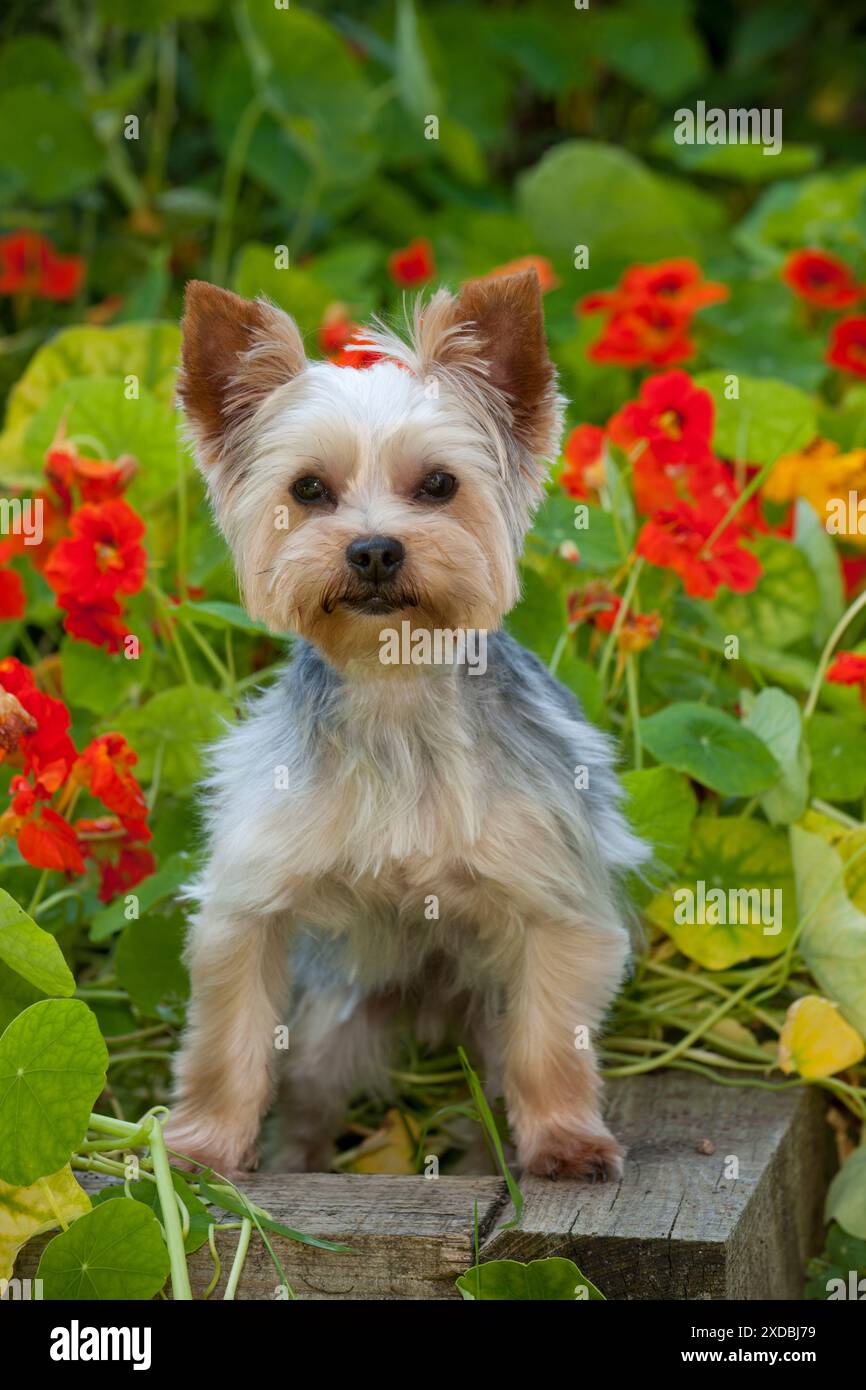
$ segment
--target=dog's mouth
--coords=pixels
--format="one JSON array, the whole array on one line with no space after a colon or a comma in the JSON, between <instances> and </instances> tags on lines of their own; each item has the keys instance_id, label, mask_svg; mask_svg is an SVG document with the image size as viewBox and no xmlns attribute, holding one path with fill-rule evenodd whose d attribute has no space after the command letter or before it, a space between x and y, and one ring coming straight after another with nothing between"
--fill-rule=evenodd
<instances>
[{"instance_id":1,"label":"dog's mouth","mask_svg":"<svg viewBox=\"0 0 866 1390\"><path fill-rule=\"evenodd\" d=\"M384 585L358 585L322 596L321 606L325 613L330 614L338 607L344 607L356 613L369 616L380 616L419 606L419 596L413 589Z\"/></svg>"}]
</instances>

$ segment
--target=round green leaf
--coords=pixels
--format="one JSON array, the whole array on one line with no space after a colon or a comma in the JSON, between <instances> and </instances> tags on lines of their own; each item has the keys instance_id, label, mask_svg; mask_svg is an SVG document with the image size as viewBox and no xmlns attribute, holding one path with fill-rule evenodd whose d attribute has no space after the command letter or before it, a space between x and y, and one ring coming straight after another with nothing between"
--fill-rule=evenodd
<instances>
[{"instance_id":1,"label":"round green leaf","mask_svg":"<svg viewBox=\"0 0 866 1390\"><path fill-rule=\"evenodd\" d=\"M788 383L768 378L738 376L738 399L728 399L729 374L723 371L701 373L695 377L695 384L711 392L716 406L716 419L713 443L717 452L729 459L760 463L773 462L780 454L794 451L809 442L817 432L816 404L809 395Z\"/></svg>"},{"instance_id":2,"label":"round green leaf","mask_svg":"<svg viewBox=\"0 0 866 1390\"><path fill-rule=\"evenodd\" d=\"M786 835L755 819L739 817L698 817L694 824L687 862L678 873L676 886L655 897L646 914L672 938L682 952L710 970L724 969L743 960L772 957L780 953L790 941L795 915L795 890Z\"/></svg>"},{"instance_id":3,"label":"round green leaf","mask_svg":"<svg viewBox=\"0 0 866 1390\"><path fill-rule=\"evenodd\" d=\"M687 778L671 767L627 771L621 778L627 794L626 813L635 833L653 846L653 860L646 873L646 878L657 887L669 879L679 866L687 851L691 828L696 814L697 798ZM652 895L651 890L641 879L635 879L631 893L643 903Z\"/></svg>"},{"instance_id":4,"label":"round green leaf","mask_svg":"<svg viewBox=\"0 0 866 1390\"><path fill-rule=\"evenodd\" d=\"M803 735L800 705L789 694L775 687L765 687L757 696L745 689L741 696L745 712L743 723L763 741L779 764L781 773L778 783L763 795L760 805L772 824L789 824L801 817L808 802L811 757Z\"/></svg>"},{"instance_id":5,"label":"round green leaf","mask_svg":"<svg viewBox=\"0 0 866 1390\"><path fill-rule=\"evenodd\" d=\"M185 934L185 917L182 911L163 916L152 914L128 924L118 943L115 956L115 968L120 985L127 990L134 1002L146 1013L155 1014L163 1002L171 1003L186 997L189 991L188 974L181 960Z\"/></svg>"},{"instance_id":6,"label":"round green leaf","mask_svg":"<svg viewBox=\"0 0 866 1390\"><path fill-rule=\"evenodd\" d=\"M466 1301L486 1300L533 1300L604 1301L604 1295L585 1277L571 1260L560 1257L551 1257L526 1263L510 1260L494 1260L475 1266L457 1279L456 1284Z\"/></svg>"},{"instance_id":7,"label":"round green leaf","mask_svg":"<svg viewBox=\"0 0 866 1390\"><path fill-rule=\"evenodd\" d=\"M559 143L518 179L518 207L535 232L540 249L572 259L577 242L598 249L606 262L648 261L665 256L694 253L697 237L676 200L672 199L662 182L637 158L619 147L589 140L572 140ZM633 216L635 208L640 208L640 217Z\"/></svg>"},{"instance_id":8,"label":"round green leaf","mask_svg":"<svg viewBox=\"0 0 866 1390\"><path fill-rule=\"evenodd\" d=\"M219 736L223 729L223 721L231 719L234 711L230 699L209 687L195 685L175 687L157 694L143 706L115 717L113 723L118 732L124 733L139 755L138 775L145 783L152 777L157 756L161 756L161 783L175 790L189 793L202 772L201 747Z\"/></svg>"},{"instance_id":9,"label":"round green leaf","mask_svg":"<svg viewBox=\"0 0 866 1390\"><path fill-rule=\"evenodd\" d=\"M85 1134L93 1104L104 1086L108 1055L94 1015L82 1001L49 999L32 1005L11 1022L0 1040L0 1178L12 1184L26 1187L40 1177L60 1170Z\"/></svg>"},{"instance_id":10,"label":"round green leaf","mask_svg":"<svg viewBox=\"0 0 866 1390\"><path fill-rule=\"evenodd\" d=\"M862 727L840 716L817 712L807 725L807 738L812 760L812 789L814 795L824 800L844 802L858 800L866 791L866 738Z\"/></svg>"},{"instance_id":11,"label":"round green leaf","mask_svg":"<svg viewBox=\"0 0 866 1390\"><path fill-rule=\"evenodd\" d=\"M169 1257L159 1224L153 1212L138 1200L106 1201L79 1218L68 1230L54 1237L46 1247L40 1260L37 1275L43 1282L43 1298L54 1301L149 1300L161 1290L169 1274Z\"/></svg>"},{"instance_id":12,"label":"round green leaf","mask_svg":"<svg viewBox=\"0 0 866 1390\"><path fill-rule=\"evenodd\" d=\"M66 996L74 993L75 983L56 940L51 934L40 928L5 890L0 889L0 959L30 984L45 994Z\"/></svg>"},{"instance_id":13,"label":"round green leaf","mask_svg":"<svg viewBox=\"0 0 866 1390\"><path fill-rule=\"evenodd\" d=\"M843 861L836 849L820 836L794 826L790 830L791 849L796 879L798 910L803 927L798 945L803 957L826 997L838 1004L849 1023L866 1038L866 917L851 901L846 892Z\"/></svg>"},{"instance_id":14,"label":"round green leaf","mask_svg":"<svg viewBox=\"0 0 866 1390\"><path fill-rule=\"evenodd\" d=\"M819 607L819 594L816 576L806 556L787 541L776 537L760 537L753 545L764 571L754 590L743 595L723 589L713 603L716 619L726 633L738 635L742 642L756 644L761 648L778 649L811 635Z\"/></svg>"},{"instance_id":15,"label":"round green leaf","mask_svg":"<svg viewBox=\"0 0 866 1390\"><path fill-rule=\"evenodd\" d=\"M104 158L103 148L94 135L86 118L72 97L55 91L48 100L41 85L14 88L0 94L0 144L4 152L4 165L19 177L28 195L38 203L49 203L65 199L96 181L101 174Z\"/></svg>"},{"instance_id":16,"label":"round green leaf","mask_svg":"<svg viewBox=\"0 0 866 1390\"><path fill-rule=\"evenodd\" d=\"M728 714L714 707L693 702L674 703L641 721L641 738L657 761L686 773L705 786L728 796L753 796L774 784L780 773L779 764L762 741Z\"/></svg>"},{"instance_id":17,"label":"round green leaf","mask_svg":"<svg viewBox=\"0 0 866 1390\"><path fill-rule=\"evenodd\" d=\"M827 1193L825 1215L825 1221L835 1220L851 1236L866 1241L866 1149L861 1147L851 1154L832 1181Z\"/></svg>"}]
</instances>

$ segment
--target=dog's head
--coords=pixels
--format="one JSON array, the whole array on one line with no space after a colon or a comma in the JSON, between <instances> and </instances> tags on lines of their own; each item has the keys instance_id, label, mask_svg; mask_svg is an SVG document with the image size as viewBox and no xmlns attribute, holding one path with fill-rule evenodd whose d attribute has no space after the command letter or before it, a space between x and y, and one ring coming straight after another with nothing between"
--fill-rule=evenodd
<instances>
[{"instance_id":1,"label":"dog's head","mask_svg":"<svg viewBox=\"0 0 866 1390\"><path fill-rule=\"evenodd\" d=\"M295 631L315 642L336 664L377 651L381 627L408 619L414 628L495 628L518 597L517 558L544 480L545 461L556 456L561 430L561 407L545 341L538 277L532 271L468 283L458 298L442 290L416 312L409 344L380 327L367 334L386 357L361 371L306 359L299 331L289 316L265 301L252 302L199 281L188 285L178 395L190 427L219 521L234 554L246 607L276 631Z\"/></svg>"}]
</instances>

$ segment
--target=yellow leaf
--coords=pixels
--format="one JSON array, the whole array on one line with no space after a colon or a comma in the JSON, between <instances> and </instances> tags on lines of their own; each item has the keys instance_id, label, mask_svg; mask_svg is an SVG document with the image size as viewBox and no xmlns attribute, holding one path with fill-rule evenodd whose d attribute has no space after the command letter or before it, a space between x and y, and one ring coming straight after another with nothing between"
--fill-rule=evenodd
<instances>
[{"instance_id":1,"label":"yellow leaf","mask_svg":"<svg viewBox=\"0 0 866 1390\"><path fill-rule=\"evenodd\" d=\"M77 1183L68 1164L54 1174L40 1179L27 1188L17 1188L0 1180L0 1280L12 1277L14 1263L20 1249L31 1237L59 1226L64 1226L91 1209L90 1198Z\"/></svg>"},{"instance_id":2,"label":"yellow leaf","mask_svg":"<svg viewBox=\"0 0 866 1390\"><path fill-rule=\"evenodd\" d=\"M418 1134L417 1126L413 1120L396 1109L390 1109L386 1114L381 1128L365 1140L358 1154L349 1166L353 1172L388 1174L412 1174L416 1172L415 1157Z\"/></svg>"},{"instance_id":3,"label":"yellow leaf","mask_svg":"<svg viewBox=\"0 0 866 1390\"><path fill-rule=\"evenodd\" d=\"M812 1079L829 1077L860 1061L866 1054L866 1045L858 1033L843 1017L835 1004L818 996L807 996L790 1005L779 1040L778 1061L782 1071L788 1073L796 1071L805 1078Z\"/></svg>"}]
</instances>

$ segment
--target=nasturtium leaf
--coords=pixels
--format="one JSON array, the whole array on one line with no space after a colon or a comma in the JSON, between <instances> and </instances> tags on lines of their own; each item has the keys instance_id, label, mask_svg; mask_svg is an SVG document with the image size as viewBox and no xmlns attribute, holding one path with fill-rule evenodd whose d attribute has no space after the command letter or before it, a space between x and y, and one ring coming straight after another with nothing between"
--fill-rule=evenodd
<instances>
[{"instance_id":1,"label":"nasturtium leaf","mask_svg":"<svg viewBox=\"0 0 866 1390\"><path fill-rule=\"evenodd\" d=\"M827 801L844 802L858 800L866 791L866 737L862 726L840 716L820 712L813 715L807 726L806 734L812 760L812 795Z\"/></svg>"},{"instance_id":2,"label":"nasturtium leaf","mask_svg":"<svg viewBox=\"0 0 866 1390\"><path fill-rule=\"evenodd\" d=\"M792 697L776 687L766 687L757 694L744 689L741 697L744 711L743 724L763 741L782 769L778 783L761 796L761 806L771 824L788 824L800 818L806 809L809 791L810 754L803 734L801 708Z\"/></svg>"},{"instance_id":3,"label":"nasturtium leaf","mask_svg":"<svg viewBox=\"0 0 866 1390\"><path fill-rule=\"evenodd\" d=\"M805 392L785 382L766 378L739 376L737 380L738 396L734 399L729 398L730 376L722 370L697 374L694 384L712 393L716 414L713 442L716 451L725 458L759 464L773 462L780 454L792 452L806 444L814 437L817 427L816 405L813 398Z\"/></svg>"},{"instance_id":4,"label":"nasturtium leaf","mask_svg":"<svg viewBox=\"0 0 866 1390\"><path fill-rule=\"evenodd\" d=\"M794 826L790 828L790 841L796 879L799 918L803 925L798 945L806 964L825 996L837 1004L848 1021L862 1036L866 1037L866 917L848 898L844 885L844 863L836 850L821 837Z\"/></svg>"},{"instance_id":5,"label":"nasturtium leaf","mask_svg":"<svg viewBox=\"0 0 866 1390\"><path fill-rule=\"evenodd\" d=\"M29 983L44 994L66 996L73 994L75 982L55 938L36 924L11 896L0 888L0 959Z\"/></svg>"},{"instance_id":6,"label":"nasturtium leaf","mask_svg":"<svg viewBox=\"0 0 866 1390\"><path fill-rule=\"evenodd\" d=\"M161 784L180 792L192 792L202 770L201 754L203 747L218 737L224 728L224 723L233 717L233 706L226 696L207 686L183 685L155 694L145 705L119 714L113 721L115 729L124 734L139 755L138 774L144 782L150 781L159 757Z\"/></svg>"},{"instance_id":7,"label":"nasturtium leaf","mask_svg":"<svg viewBox=\"0 0 866 1390\"><path fill-rule=\"evenodd\" d=\"M754 590L743 595L722 589L712 605L715 616L725 632L739 636L742 644L741 658L745 660L744 651L748 643L760 648L782 648L812 633L819 605L818 583L811 565L805 556L788 542L777 537L759 537L754 544L754 551L762 566L762 574Z\"/></svg>"},{"instance_id":8,"label":"nasturtium leaf","mask_svg":"<svg viewBox=\"0 0 866 1390\"><path fill-rule=\"evenodd\" d=\"M177 485L179 462L184 448L179 435L180 418L177 412L140 385L137 396L127 397L124 377L95 377L85 380L73 379L57 387L47 402L27 424L24 434L24 448L31 470L40 470L46 453L62 421L70 438L86 440L89 452L99 451L101 457L114 459L128 453L137 459L139 467L124 495L131 504L138 507L171 491Z\"/></svg>"},{"instance_id":9,"label":"nasturtium leaf","mask_svg":"<svg viewBox=\"0 0 866 1390\"><path fill-rule=\"evenodd\" d=\"M753 796L768 789L779 778L779 765L762 741L730 715L712 706L691 702L673 704L642 720L640 726L642 741L658 762L686 773L705 786L728 796Z\"/></svg>"},{"instance_id":10,"label":"nasturtium leaf","mask_svg":"<svg viewBox=\"0 0 866 1390\"><path fill-rule=\"evenodd\" d=\"M843 1017L835 1004L817 995L803 996L790 1005L779 1039L778 1054L780 1069L786 1073L795 1072L807 1079L817 1079L832 1076L857 1063L866 1055L866 1045L860 1035Z\"/></svg>"},{"instance_id":11,"label":"nasturtium leaf","mask_svg":"<svg viewBox=\"0 0 866 1390\"><path fill-rule=\"evenodd\" d=\"M668 193L663 183L637 157L614 145L586 140L567 140L556 145L518 179L518 208L534 230L540 251L573 258L576 242L600 249L606 261L615 264L632 260L649 261L666 256L694 253L699 241L682 208ZM638 220L631 214L638 206L642 213Z\"/></svg>"},{"instance_id":12,"label":"nasturtium leaf","mask_svg":"<svg viewBox=\"0 0 866 1390\"><path fill-rule=\"evenodd\" d=\"M251 299L264 294L294 317L303 333L312 333L320 326L324 312L334 297L328 285L318 280L314 271L293 266L283 267L275 265L274 246L250 242L243 246L238 254L234 279L234 285L238 293Z\"/></svg>"},{"instance_id":13,"label":"nasturtium leaf","mask_svg":"<svg viewBox=\"0 0 866 1390\"><path fill-rule=\"evenodd\" d=\"M37 1275L43 1282L43 1299L61 1301L150 1300L161 1290L169 1274L169 1256L158 1221L152 1211L139 1201L111 1201L96 1206L48 1243L40 1260Z\"/></svg>"},{"instance_id":14,"label":"nasturtium leaf","mask_svg":"<svg viewBox=\"0 0 866 1390\"><path fill-rule=\"evenodd\" d=\"M94 1015L82 1001L71 999L48 999L33 1004L10 1023L0 1039L0 1179L17 1186L28 1186L39 1178L61 1169L85 1134L93 1105L104 1085L108 1054Z\"/></svg>"},{"instance_id":15,"label":"nasturtium leaf","mask_svg":"<svg viewBox=\"0 0 866 1390\"><path fill-rule=\"evenodd\" d=\"M710 176L747 183L758 183L787 178L810 171L818 163L821 153L820 146L786 141L770 154L770 144L732 142L722 145L677 144L673 136L673 129L668 122L651 141L652 152L670 159L688 175Z\"/></svg>"},{"instance_id":16,"label":"nasturtium leaf","mask_svg":"<svg viewBox=\"0 0 866 1390\"><path fill-rule=\"evenodd\" d=\"M825 1207L825 1221L835 1220L846 1233L861 1240L866 1239L866 1148L859 1147L849 1157L833 1179L828 1190Z\"/></svg>"},{"instance_id":17,"label":"nasturtium leaf","mask_svg":"<svg viewBox=\"0 0 866 1390\"><path fill-rule=\"evenodd\" d=\"M465 1301L497 1300L570 1301L604 1301L604 1295L585 1277L571 1260L561 1257L551 1257L524 1263L512 1260L494 1260L474 1266L455 1281Z\"/></svg>"},{"instance_id":18,"label":"nasturtium leaf","mask_svg":"<svg viewBox=\"0 0 866 1390\"><path fill-rule=\"evenodd\" d=\"M690 834L697 807L697 799L688 779L681 773L668 766L649 769L632 770L623 774L622 780L628 799L625 805L626 814L634 831L653 847L653 859L643 872L647 882L635 878L631 893L641 902L646 902L652 895L652 886L659 887L672 877L687 852Z\"/></svg>"},{"instance_id":19,"label":"nasturtium leaf","mask_svg":"<svg viewBox=\"0 0 866 1390\"><path fill-rule=\"evenodd\" d=\"M784 833L750 817L698 817L694 823L687 861L676 874L676 884L657 896L647 908L647 916L673 939L682 952L709 970L721 970L748 959L773 957L785 949L791 938L795 914L795 893L789 853Z\"/></svg>"},{"instance_id":20,"label":"nasturtium leaf","mask_svg":"<svg viewBox=\"0 0 866 1390\"><path fill-rule=\"evenodd\" d=\"M127 658L121 653L110 654L106 649L67 636L62 642L60 654L64 697L68 704L106 716L123 704L128 703L145 683L150 670L150 645L146 642L138 658Z\"/></svg>"},{"instance_id":21,"label":"nasturtium leaf","mask_svg":"<svg viewBox=\"0 0 866 1390\"><path fill-rule=\"evenodd\" d=\"M416 7L412 0L398 0L396 14L395 56L396 62L396 80L400 98L407 113L419 123L423 123L427 114L440 110L440 96L425 50Z\"/></svg>"},{"instance_id":22,"label":"nasturtium leaf","mask_svg":"<svg viewBox=\"0 0 866 1390\"><path fill-rule=\"evenodd\" d=\"M71 92L54 91L48 100L41 84L11 88L0 93L0 145L4 152L4 166L20 180L28 198L38 203L62 202L95 182L101 174L105 161L104 149L94 134L87 117Z\"/></svg>"},{"instance_id":23,"label":"nasturtium leaf","mask_svg":"<svg viewBox=\"0 0 866 1390\"><path fill-rule=\"evenodd\" d=\"M45 997L43 992L29 983L19 974L0 961L0 1035L10 1023L31 1004L37 1002Z\"/></svg>"},{"instance_id":24,"label":"nasturtium leaf","mask_svg":"<svg viewBox=\"0 0 866 1390\"><path fill-rule=\"evenodd\" d=\"M185 920L181 911L165 915L150 914L128 924L118 942L115 954L115 968L119 984L126 989L134 1003L146 1013L156 1014L161 1004L177 1002L189 995L189 982L187 972L181 960L185 931Z\"/></svg>"},{"instance_id":25,"label":"nasturtium leaf","mask_svg":"<svg viewBox=\"0 0 866 1390\"><path fill-rule=\"evenodd\" d=\"M207 1241L209 1228L213 1218L206 1207L193 1192L186 1178L173 1167L171 1171L173 1187L189 1213L189 1228L184 1239L184 1248L187 1254L192 1253ZM152 1210L162 1224L162 1210L156 1184L152 1181L142 1179L125 1185L115 1184L101 1189L93 1198L94 1207L108 1201L125 1199L129 1196Z\"/></svg>"},{"instance_id":26,"label":"nasturtium leaf","mask_svg":"<svg viewBox=\"0 0 866 1390\"><path fill-rule=\"evenodd\" d=\"M532 534L533 543L538 541L546 548L558 551L565 544L576 547L578 567L595 572L605 572L618 566L622 560L623 553L618 540L613 515L597 506L579 503L559 491L546 496L535 518Z\"/></svg>"},{"instance_id":27,"label":"nasturtium leaf","mask_svg":"<svg viewBox=\"0 0 866 1390\"><path fill-rule=\"evenodd\" d=\"M10 393L6 421L7 430L18 430L47 403L56 388L73 379L135 376L146 390L167 405L172 402L180 348L180 331L175 323L141 322L110 327L74 326L62 330L35 353L23 374Z\"/></svg>"},{"instance_id":28,"label":"nasturtium leaf","mask_svg":"<svg viewBox=\"0 0 866 1390\"><path fill-rule=\"evenodd\" d=\"M804 1295L806 1299L823 1301L850 1298L853 1278L856 1297L861 1298L866 1290L866 1240L849 1235L838 1223L832 1222L828 1230L825 1248L821 1255L809 1261L807 1265L807 1283Z\"/></svg>"},{"instance_id":29,"label":"nasturtium leaf","mask_svg":"<svg viewBox=\"0 0 866 1390\"><path fill-rule=\"evenodd\" d=\"M139 918L144 921L149 910L174 895L191 874L192 860L188 852L179 850L162 863L156 873L146 879L135 888ZM91 921L90 938L94 941L102 941L125 928L132 919L127 914L126 896L121 896L95 915Z\"/></svg>"},{"instance_id":30,"label":"nasturtium leaf","mask_svg":"<svg viewBox=\"0 0 866 1390\"><path fill-rule=\"evenodd\" d=\"M18 1252L29 1239L58 1225L71 1223L75 1218L90 1210L90 1199L77 1182L68 1163L57 1172L39 1179L27 1187L12 1186L0 1180L0 1281L11 1277Z\"/></svg>"},{"instance_id":31,"label":"nasturtium leaf","mask_svg":"<svg viewBox=\"0 0 866 1390\"><path fill-rule=\"evenodd\" d=\"M844 590L838 553L826 529L808 501L799 497L795 507L794 545L809 561L818 584L819 602L812 633L815 643L822 645L844 611Z\"/></svg>"}]
</instances>

